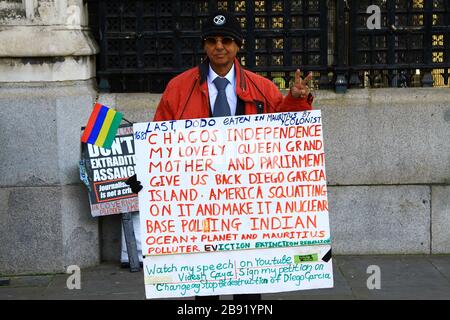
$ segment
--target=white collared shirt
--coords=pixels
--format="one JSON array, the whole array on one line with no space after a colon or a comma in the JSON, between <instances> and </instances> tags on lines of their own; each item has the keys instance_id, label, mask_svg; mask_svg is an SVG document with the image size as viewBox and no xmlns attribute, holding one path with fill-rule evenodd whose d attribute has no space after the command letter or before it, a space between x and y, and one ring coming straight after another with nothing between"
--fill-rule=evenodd
<instances>
[{"instance_id":1,"label":"white collared shirt","mask_svg":"<svg viewBox=\"0 0 450 320\"><path fill-rule=\"evenodd\" d=\"M236 113L237 104L236 85L235 67L234 64L225 77L230 83L226 86L225 91L227 96L227 100L230 107L231 114L233 117ZM214 110L214 105L218 92L217 88L213 82L219 75L216 74L213 69L209 65L209 72L207 78L209 97L211 108L212 114Z\"/></svg>"}]
</instances>

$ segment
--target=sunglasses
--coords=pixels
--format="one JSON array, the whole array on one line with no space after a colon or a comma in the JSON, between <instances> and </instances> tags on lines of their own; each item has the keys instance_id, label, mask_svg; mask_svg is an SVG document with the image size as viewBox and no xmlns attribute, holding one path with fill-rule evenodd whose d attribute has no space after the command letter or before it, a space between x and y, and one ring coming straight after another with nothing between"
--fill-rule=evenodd
<instances>
[{"instance_id":1,"label":"sunglasses","mask_svg":"<svg viewBox=\"0 0 450 320\"><path fill-rule=\"evenodd\" d=\"M204 40L207 45L212 45L210 46L216 45L218 41L221 41L222 44L226 46L232 44L234 40L234 38L228 37L208 37L204 39Z\"/></svg>"}]
</instances>

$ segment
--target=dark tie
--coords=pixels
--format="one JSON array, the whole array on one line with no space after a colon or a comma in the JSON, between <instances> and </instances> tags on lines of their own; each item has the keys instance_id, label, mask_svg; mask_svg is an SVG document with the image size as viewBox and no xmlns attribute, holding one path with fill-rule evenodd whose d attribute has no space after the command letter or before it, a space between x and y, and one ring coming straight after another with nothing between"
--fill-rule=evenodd
<instances>
[{"instance_id":1,"label":"dark tie","mask_svg":"<svg viewBox=\"0 0 450 320\"><path fill-rule=\"evenodd\" d=\"M228 79L219 77L216 77L213 82L215 85L218 91L218 93L215 101L213 113L213 117L217 117L230 116L231 114L230 107L228 103L226 95L225 90L226 87L229 83Z\"/></svg>"}]
</instances>

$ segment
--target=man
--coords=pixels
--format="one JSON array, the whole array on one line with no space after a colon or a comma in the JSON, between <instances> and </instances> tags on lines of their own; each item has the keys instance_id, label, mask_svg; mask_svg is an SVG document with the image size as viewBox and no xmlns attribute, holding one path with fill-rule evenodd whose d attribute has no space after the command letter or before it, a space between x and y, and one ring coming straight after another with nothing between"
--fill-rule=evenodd
<instances>
[{"instance_id":1,"label":"man","mask_svg":"<svg viewBox=\"0 0 450 320\"><path fill-rule=\"evenodd\" d=\"M308 110L312 109L312 98L307 83L313 75L309 74L303 81L300 75L300 70L296 70L294 83L286 97L284 97L273 82L261 76L244 69L240 65L236 57L242 43L243 37L239 21L230 13L219 12L210 16L202 28L201 34L203 47L207 57L202 64L184 72L171 80L165 90L155 113L154 121L178 120L182 119L203 118L214 116L228 116Z\"/></svg>"},{"instance_id":2,"label":"man","mask_svg":"<svg viewBox=\"0 0 450 320\"><path fill-rule=\"evenodd\" d=\"M311 110L312 96L307 85L312 76L310 73L303 81L300 75L300 70L296 70L294 83L286 97L283 96L274 83L263 77L242 68L236 57L242 44L243 36L240 24L232 13L218 12L209 17L202 27L201 36L203 47L207 57L202 64L186 71L172 79L167 86L158 105L153 121L161 121L228 116L295 111ZM127 182L136 194L142 188L134 175ZM249 295L234 295L235 299L261 299L261 295L257 294ZM196 297L196 299L219 299L218 295L217 296Z\"/></svg>"}]
</instances>

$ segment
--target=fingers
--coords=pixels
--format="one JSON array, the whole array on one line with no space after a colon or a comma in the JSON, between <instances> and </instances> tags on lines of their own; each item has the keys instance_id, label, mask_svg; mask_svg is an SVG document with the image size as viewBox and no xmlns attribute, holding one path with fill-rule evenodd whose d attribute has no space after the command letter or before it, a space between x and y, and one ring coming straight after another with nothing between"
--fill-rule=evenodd
<instances>
[{"instance_id":1,"label":"fingers","mask_svg":"<svg viewBox=\"0 0 450 320\"><path fill-rule=\"evenodd\" d=\"M297 84L300 84L301 82L301 73L300 69L297 69L295 73L295 82L293 83Z\"/></svg>"},{"instance_id":2,"label":"fingers","mask_svg":"<svg viewBox=\"0 0 450 320\"><path fill-rule=\"evenodd\" d=\"M309 72L307 76L303 79L302 80L301 74L301 70L299 69L297 69L295 73L295 85L307 85L309 81L313 78L313 76L312 72Z\"/></svg>"},{"instance_id":3,"label":"fingers","mask_svg":"<svg viewBox=\"0 0 450 320\"><path fill-rule=\"evenodd\" d=\"M313 79L313 75L310 71L307 76L303 79L302 80L301 74L301 70L297 69L295 73L295 77L293 87L292 85L291 91L294 97L297 97L303 99L308 96L309 92L310 94L310 88L309 90L308 83Z\"/></svg>"},{"instance_id":4,"label":"fingers","mask_svg":"<svg viewBox=\"0 0 450 320\"><path fill-rule=\"evenodd\" d=\"M311 71L303 81L306 83L307 83L312 80L313 76L312 72Z\"/></svg>"}]
</instances>

